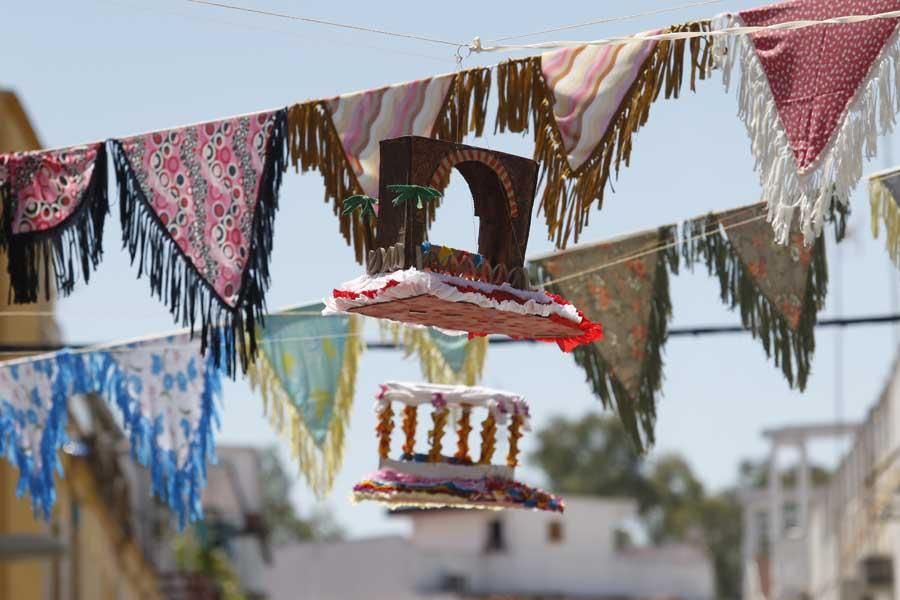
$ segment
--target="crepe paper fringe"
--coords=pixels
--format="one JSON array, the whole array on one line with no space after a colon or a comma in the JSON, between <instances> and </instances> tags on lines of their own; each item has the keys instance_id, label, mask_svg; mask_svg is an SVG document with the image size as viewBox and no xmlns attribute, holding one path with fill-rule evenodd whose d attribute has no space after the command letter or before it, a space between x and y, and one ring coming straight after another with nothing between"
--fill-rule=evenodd
<instances>
[{"instance_id":1,"label":"crepe paper fringe","mask_svg":"<svg viewBox=\"0 0 900 600\"><path fill-rule=\"evenodd\" d=\"M669 272L677 275L679 267L679 248L674 242L678 239L678 227L674 225L659 228L659 245L669 246L659 252L654 279L654 291L647 323L648 332L638 394L635 399L618 380L612 367L603 357L596 343L576 348L573 352L576 364L584 370L593 392L601 401L603 407L615 411L637 449L643 453L655 444L655 432L657 396L661 391L663 379L663 348L668 336L668 327L672 309L670 297ZM535 274L538 281L551 279L550 275L538 267ZM554 291L556 287L551 285L547 290Z\"/></svg>"},{"instance_id":2,"label":"crepe paper fringe","mask_svg":"<svg viewBox=\"0 0 900 600\"><path fill-rule=\"evenodd\" d=\"M873 236L876 240L879 236L882 222L885 229L885 241L888 254L894 264L900 269L900 204L880 181L873 179L870 183L871 226Z\"/></svg>"},{"instance_id":3,"label":"crepe paper fringe","mask_svg":"<svg viewBox=\"0 0 900 600\"><path fill-rule=\"evenodd\" d=\"M57 373L53 382L51 398L41 400L50 402L50 407L36 451L40 454L41 468L37 467L33 457L34 449L28 450L26 444L34 441L21 439L15 423L27 420L26 412L14 409L11 404L0 405L0 454L18 469L20 473L15 495L20 498L27 493L30 497L35 518L49 520L56 498L55 475L63 476L63 469L59 452L67 440L66 430L68 418L67 401L73 390L84 389L83 373L76 369L71 355L64 352L48 359L40 359L34 362L35 369L39 362L53 363ZM15 368L10 364L3 368Z\"/></svg>"},{"instance_id":4,"label":"crepe paper fringe","mask_svg":"<svg viewBox=\"0 0 900 600\"><path fill-rule=\"evenodd\" d=\"M827 293L828 274L824 239L819 236L813 247L801 317L796 329L792 328L775 304L767 298L721 228L716 215L685 222L683 254L688 266L703 261L711 275L715 274L719 278L721 299L732 309L739 307L743 326L750 331L754 338L759 338L768 358L774 357L775 364L780 367L791 388L805 389L815 348L815 327L818 311L823 307Z\"/></svg>"},{"instance_id":5,"label":"crepe paper fringe","mask_svg":"<svg viewBox=\"0 0 900 600\"><path fill-rule=\"evenodd\" d=\"M201 353L211 349L217 366L222 366L231 377L236 374L238 362L245 373L249 363L257 353L256 328L264 322L266 292L270 284L269 262L273 246L274 219L278 206L278 196L286 163L286 123L285 110L276 114L269 140L259 188L248 260L244 270L240 295L234 308L222 301L214 289L202 276L169 235L166 228L153 211L139 184L127 154L119 143L113 140L111 146L120 203L120 214L124 247L128 249L132 263L138 260L138 279L146 272L150 278L151 293L167 304L176 322L190 328L192 336L198 316L201 324Z\"/></svg>"},{"instance_id":6,"label":"crepe paper fringe","mask_svg":"<svg viewBox=\"0 0 900 600\"><path fill-rule=\"evenodd\" d=\"M606 133L587 161L575 169L569 164L566 151L553 112L554 96L543 78L539 56L507 61L497 67L498 105L495 131L528 132L530 124L534 127L535 146L534 159L541 163L541 180L545 182L541 203L548 229L548 239L553 240L558 248L565 248L571 237L577 244L582 229L588 224L590 207L596 201L601 208L605 191L613 167L617 176L622 165L629 166L634 135L648 120L651 106L662 92L668 98L678 98L685 78L685 48L690 48L690 90L695 90L697 79L706 79L712 66L711 42L706 37L696 37L689 40L661 40L645 61L633 85L624 98ZM671 27L667 31L707 32L710 28L710 21L699 21Z\"/></svg>"},{"instance_id":7,"label":"crepe paper fringe","mask_svg":"<svg viewBox=\"0 0 900 600\"><path fill-rule=\"evenodd\" d=\"M789 140L783 126L763 67L757 56L750 35L716 36L713 54L718 57L726 90L731 86L734 63L740 61L741 74L737 84L740 117L746 125L765 197L769 206L768 217L773 226L776 242L788 244L795 209L799 208L800 227L809 246L821 233L826 217L835 203L846 204L863 174L863 158L869 160L876 156L878 135L892 132L900 106L900 38L896 30L871 68L864 82L844 114L843 120L816 162L804 172L799 172ZM742 25L738 15L726 15L714 23L713 29Z\"/></svg>"},{"instance_id":8,"label":"crepe paper fringe","mask_svg":"<svg viewBox=\"0 0 900 600\"><path fill-rule=\"evenodd\" d=\"M166 436L166 430L175 424L166 421L164 415L158 415L152 420L142 412L139 400L131 392L133 375L127 371L120 369L117 359L109 354L97 353L92 356L93 363L91 369L93 381L90 391L101 395L121 412L123 428L130 440L131 454L140 464L149 469L151 476L151 491L177 515L179 528L183 529L187 522L195 522L203 519L202 493L207 481L207 465L216 462L215 432L220 426L218 409L222 396L221 372L210 355L203 362L203 391L198 400L201 410L196 431L189 433L190 443L186 456L179 458L179 449L163 449L158 438ZM186 427L186 423L182 422L175 426Z\"/></svg>"},{"instance_id":9,"label":"crepe paper fringe","mask_svg":"<svg viewBox=\"0 0 900 600\"><path fill-rule=\"evenodd\" d=\"M359 361L364 346L361 340L362 324L358 316L350 316L345 344L343 363L335 397L331 422L324 441L321 446L317 444L293 398L283 385L263 353L259 355L247 372L252 389L259 390L263 400L264 411L272 427L289 441L293 457L317 498L323 498L332 488L335 476L342 463L347 428L349 424Z\"/></svg>"},{"instance_id":10,"label":"crepe paper fringe","mask_svg":"<svg viewBox=\"0 0 900 600\"><path fill-rule=\"evenodd\" d=\"M357 212L343 213L343 200L353 195L362 195L364 191L347 159L338 133L328 112L325 101L316 100L293 105L287 109L287 142L291 163L297 172L305 173L314 169L321 173L325 182L325 203L332 202L334 215L338 217L340 232L348 245L352 245L356 261L362 265L375 237L372 224ZM491 82L490 69L478 68L457 73L431 133L433 138L460 143L469 132L481 137L484 129ZM428 206L425 211L429 223L433 222L435 206Z\"/></svg>"},{"instance_id":11,"label":"crepe paper fringe","mask_svg":"<svg viewBox=\"0 0 900 600\"><path fill-rule=\"evenodd\" d=\"M102 241L105 218L109 211L107 180L107 159L105 150L101 147L97 152L90 181L78 201L78 205L74 212L60 224L48 230L14 234L12 228L15 212L15 199L9 187L0 184L0 199L3 205L2 230L0 234L0 247L6 251L8 260L7 268L10 279L10 299L16 304L38 302L39 290L43 287L45 300L51 298L51 279L55 279L55 289L61 296L67 296L73 291L79 272L85 283L89 281L91 272L97 268L103 255Z\"/></svg>"}]
</instances>

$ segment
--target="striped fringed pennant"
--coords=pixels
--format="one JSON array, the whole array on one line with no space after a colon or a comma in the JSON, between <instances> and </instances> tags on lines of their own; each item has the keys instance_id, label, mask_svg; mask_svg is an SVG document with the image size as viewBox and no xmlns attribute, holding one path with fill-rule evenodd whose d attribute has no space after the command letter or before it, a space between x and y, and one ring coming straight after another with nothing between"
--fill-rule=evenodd
<instances>
[{"instance_id":1,"label":"striped fringed pennant","mask_svg":"<svg viewBox=\"0 0 900 600\"><path fill-rule=\"evenodd\" d=\"M556 253L529 263L536 282L542 282L547 290L564 296L581 308L587 318L604 324L604 339L574 349L575 362L585 370L588 382L605 407L615 410L638 449L644 449L653 444L656 415L656 398L662 383L662 348L666 341L671 309L669 290L669 272L678 270L677 227L673 225L649 231Z\"/></svg>"},{"instance_id":2,"label":"striped fringed pennant","mask_svg":"<svg viewBox=\"0 0 900 600\"><path fill-rule=\"evenodd\" d=\"M870 186L871 224L873 235L877 240L879 236L881 226L884 225L886 248L891 259L898 268L900 268L900 170L889 173L873 175L870 179Z\"/></svg>"},{"instance_id":3,"label":"striped fringed pennant","mask_svg":"<svg viewBox=\"0 0 900 600\"><path fill-rule=\"evenodd\" d=\"M405 358L416 355L419 361L422 375L427 382L441 384L476 385L482 378L488 347L488 340L487 336L468 339L466 335L456 336L449 335L432 328L412 327L381 320L380 324L383 334L392 339L395 343L403 345Z\"/></svg>"},{"instance_id":4,"label":"striped fringed pennant","mask_svg":"<svg viewBox=\"0 0 900 600\"><path fill-rule=\"evenodd\" d=\"M252 387L260 391L264 401L265 411L273 427L289 440L294 457L315 494L320 497L329 491L342 461L346 428L349 422L359 357L362 351L361 322L358 316L321 316L322 304L296 308L267 316L265 327L260 333L260 353L248 372Z\"/></svg>"},{"instance_id":5,"label":"striped fringed pennant","mask_svg":"<svg viewBox=\"0 0 900 600\"><path fill-rule=\"evenodd\" d=\"M773 242L770 226L765 219L767 210L765 202L703 217L685 223L683 253L688 266L704 261L710 273L719 277L722 301L732 308L739 307L743 326L761 341L767 356L774 356L776 366L780 366L790 386L805 389L815 346L814 330L818 312L824 305L827 289L827 265L824 239L820 236L812 247L806 247L802 233L795 223L787 247ZM841 235L842 223L838 222L838 239Z\"/></svg>"},{"instance_id":6,"label":"striped fringed pennant","mask_svg":"<svg viewBox=\"0 0 900 600\"><path fill-rule=\"evenodd\" d=\"M294 104L288 110L288 139L292 163L298 171L318 170L325 178L325 200L334 202L334 212L340 222L340 231L348 244L352 243L357 261L361 263L365 254L368 223L357 212L343 214L343 200L358 193L377 198L379 189L379 141L409 135L425 136L459 143L470 132L479 137L483 132L491 80L489 69L479 68L326 99Z\"/></svg>"},{"instance_id":7,"label":"striped fringed pennant","mask_svg":"<svg viewBox=\"0 0 900 600\"><path fill-rule=\"evenodd\" d=\"M541 163L541 176L545 183L541 204L548 228L549 238L563 249L572 238L576 242L589 217L589 209L595 201L601 206L611 170L629 165L634 135L647 121L652 103L663 93L666 98L679 96L685 76L685 49L690 48L690 88L694 90L697 78L706 79L711 65L710 42L703 36L687 40L641 40L635 35L635 41L624 44L567 48L524 59L511 60L498 66L498 106L496 129L500 131L526 132L533 126L535 141L534 158ZM706 21L685 24L649 33L709 30L710 24Z\"/></svg>"}]
</instances>

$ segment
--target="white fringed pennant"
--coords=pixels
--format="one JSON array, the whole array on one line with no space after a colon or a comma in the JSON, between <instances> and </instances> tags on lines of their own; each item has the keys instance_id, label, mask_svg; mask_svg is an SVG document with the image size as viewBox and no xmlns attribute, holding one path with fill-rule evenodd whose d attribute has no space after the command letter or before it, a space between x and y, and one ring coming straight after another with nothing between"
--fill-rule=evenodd
<instances>
[{"instance_id":1,"label":"white fringed pennant","mask_svg":"<svg viewBox=\"0 0 900 600\"><path fill-rule=\"evenodd\" d=\"M739 115L747 127L768 210L778 243L787 244L795 211L799 211L800 227L808 245L818 236L835 201L844 205L862 176L863 160L873 158L877 150L877 135L892 132L900 105L897 89L900 82L900 42L897 29L899 19L877 19L859 23L819 25L799 29L767 31L750 35L717 36L715 50L726 88L731 86L734 63L742 64L737 87ZM845 15L875 14L900 9L900 0L797 0L720 17L714 24L714 30L737 26L763 26L797 20L819 20Z\"/></svg>"}]
</instances>

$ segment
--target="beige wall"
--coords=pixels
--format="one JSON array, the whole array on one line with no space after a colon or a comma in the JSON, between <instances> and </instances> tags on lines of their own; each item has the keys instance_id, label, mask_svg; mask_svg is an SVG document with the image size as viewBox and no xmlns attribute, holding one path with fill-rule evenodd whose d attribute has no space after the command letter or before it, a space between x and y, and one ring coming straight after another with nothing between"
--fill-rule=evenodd
<instances>
[{"instance_id":1,"label":"beige wall","mask_svg":"<svg viewBox=\"0 0 900 600\"><path fill-rule=\"evenodd\" d=\"M0 458L0 535L15 533L42 533L57 536L70 546L62 558L0 562L0 600L154 600L158 598L155 574L131 540L123 536L121 524L114 521L110 509L96 492L97 482L84 459L64 457L65 479L57 479L58 496L51 523L33 519L30 500L15 498L18 470ZM52 314L0 317L0 343L57 342L61 338L52 312L53 302L18 306L7 306L8 282L4 255L0 254L0 312L35 312ZM15 94L0 91L0 152L38 149L40 144ZM11 354L0 354L0 359L9 358Z\"/></svg>"}]
</instances>

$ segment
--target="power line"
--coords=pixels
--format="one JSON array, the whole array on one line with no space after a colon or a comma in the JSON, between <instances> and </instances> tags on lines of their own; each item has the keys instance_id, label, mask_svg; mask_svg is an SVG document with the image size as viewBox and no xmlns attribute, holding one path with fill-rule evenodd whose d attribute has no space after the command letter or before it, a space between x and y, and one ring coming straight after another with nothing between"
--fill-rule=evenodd
<instances>
[{"instance_id":1,"label":"power line","mask_svg":"<svg viewBox=\"0 0 900 600\"><path fill-rule=\"evenodd\" d=\"M722 3L725 0L706 0L677 6L648 11L641 13L616 17L603 18L572 25L564 26L518 35L508 36L491 40L492 44L535 36L587 27L595 25L606 24L631 20L703 6Z\"/></svg>"},{"instance_id":2,"label":"power line","mask_svg":"<svg viewBox=\"0 0 900 600\"><path fill-rule=\"evenodd\" d=\"M235 5L221 3L208 0L184 0L190 3L221 8L243 12L298 21L363 32L445 45L457 48L467 46L467 44L412 34L397 32L342 23L320 19L261 10Z\"/></svg>"},{"instance_id":3,"label":"power line","mask_svg":"<svg viewBox=\"0 0 900 600\"><path fill-rule=\"evenodd\" d=\"M53 352L65 349L81 351L99 348L109 348L110 344L83 343L79 344L37 343L0 343L0 353L22 353ZM847 318L822 319L817 322L816 327L835 327L839 328L861 326L869 326L900 323L900 313L895 314L875 315ZM740 325L720 325L718 326L698 326L670 329L668 333L669 337L681 337L741 333L748 330ZM404 345L392 342L372 341L366 343L366 348L372 350L390 350L403 349ZM528 343L537 343L537 340L508 338L504 337L490 337L490 345L502 345ZM273 341L288 341L337 337L350 337L346 336L317 336L276 339Z\"/></svg>"}]
</instances>

